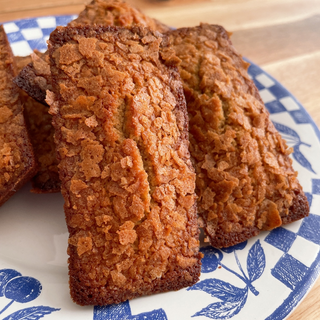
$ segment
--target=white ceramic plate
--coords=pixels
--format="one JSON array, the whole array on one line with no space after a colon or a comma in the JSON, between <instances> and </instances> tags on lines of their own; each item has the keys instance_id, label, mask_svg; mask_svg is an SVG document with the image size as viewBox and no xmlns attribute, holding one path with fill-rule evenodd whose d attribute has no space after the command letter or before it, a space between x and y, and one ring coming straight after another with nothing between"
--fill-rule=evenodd
<instances>
[{"instance_id":1,"label":"white ceramic plate","mask_svg":"<svg viewBox=\"0 0 320 320\"><path fill-rule=\"evenodd\" d=\"M319 251L320 239L320 163L318 159L320 152L320 132L304 108L283 86L253 63L248 71L255 82L277 128L293 149L294 168L299 172L299 179L308 197L311 212L308 218L260 235L244 243L231 248L220 250L211 247L201 248L205 254L200 281L193 287L174 292L139 298L122 304L105 307L79 307L71 301L69 294L67 268L67 231L64 219L63 200L61 194L36 195L29 192L31 185L27 185L0 208L1 221L0 228L0 318L4 320L31 319L69 319L86 320L149 319L153 320L220 319L246 320L261 319L279 320L286 318L308 291L318 276L320 255ZM21 20L3 24L15 55L26 55L36 48L42 51L46 49L46 40L57 25L66 25L74 16L54 16Z\"/></svg>"}]
</instances>

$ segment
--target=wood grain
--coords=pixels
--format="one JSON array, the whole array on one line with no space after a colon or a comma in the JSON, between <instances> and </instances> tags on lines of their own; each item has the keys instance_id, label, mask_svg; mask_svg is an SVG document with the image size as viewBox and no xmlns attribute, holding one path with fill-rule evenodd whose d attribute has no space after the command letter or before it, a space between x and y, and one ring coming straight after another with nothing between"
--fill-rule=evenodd
<instances>
[{"instance_id":1,"label":"wood grain","mask_svg":"<svg viewBox=\"0 0 320 320\"><path fill-rule=\"evenodd\" d=\"M236 31L233 33L232 40L234 46L253 61L261 65L275 61L284 60L294 57L315 52L320 51L320 15L315 15L304 19L288 23L249 29Z\"/></svg>"},{"instance_id":2,"label":"wood grain","mask_svg":"<svg viewBox=\"0 0 320 320\"><path fill-rule=\"evenodd\" d=\"M303 101L303 106L307 109L319 127L320 125L320 115L319 111L320 103L320 79L318 67L320 64L320 49L318 52L304 55L268 64L263 66L264 69L271 74L285 86L290 92L294 92L295 97L300 101ZM313 64L315 68L310 68ZM307 85L309 89L305 89Z\"/></svg>"},{"instance_id":3,"label":"wood grain","mask_svg":"<svg viewBox=\"0 0 320 320\"><path fill-rule=\"evenodd\" d=\"M233 32L232 41L239 52L259 65L282 83L298 99L311 115L319 127L320 124L320 0L214 0L174 0L168 1L128 0L129 3L141 9L147 14L173 27L193 26L203 22L223 25L227 30ZM30 0L26 1L16 0L0 0L0 22L29 17L77 13L84 7L83 0ZM315 320L320 318L320 278L306 297L288 318L288 320Z\"/></svg>"},{"instance_id":4,"label":"wood grain","mask_svg":"<svg viewBox=\"0 0 320 320\"><path fill-rule=\"evenodd\" d=\"M4 22L22 18L45 16L59 14L75 14L79 12L84 8L84 4L91 1L75 0L44 0L46 1L32 0L23 2L20 0L0 0L0 22ZM195 2L192 0L172 0L168 1L164 0L127 0L126 2L138 8L143 8L145 12L148 8L151 12L147 14L154 17L159 8L171 11L168 8L189 4ZM197 0L197 4L205 2L210 2L210 0Z\"/></svg>"},{"instance_id":5,"label":"wood grain","mask_svg":"<svg viewBox=\"0 0 320 320\"><path fill-rule=\"evenodd\" d=\"M316 0L270 0L266 1L254 0L239 1L225 0L217 1L218 0L205 2L200 5L196 2L192 4L181 5L177 6L176 10L166 7L160 7L155 11L149 8L144 11L148 14L152 14L158 19L169 25L176 27L192 26L204 22L224 25L226 29L231 31L261 27L277 24L281 24L304 19L311 15L320 14L320 1Z\"/></svg>"},{"instance_id":6,"label":"wood grain","mask_svg":"<svg viewBox=\"0 0 320 320\"><path fill-rule=\"evenodd\" d=\"M313 287L306 297L288 318L287 320L313 320L320 319L320 303L319 299L320 285L320 280L318 280L314 285Z\"/></svg>"},{"instance_id":7,"label":"wood grain","mask_svg":"<svg viewBox=\"0 0 320 320\"><path fill-rule=\"evenodd\" d=\"M241 54L260 66L284 85L299 100L312 116L319 127L320 125L320 114L319 110L320 102L320 32L320 15L313 15L308 18L288 23L249 29L235 31L232 36L232 41L234 45Z\"/></svg>"}]
</instances>

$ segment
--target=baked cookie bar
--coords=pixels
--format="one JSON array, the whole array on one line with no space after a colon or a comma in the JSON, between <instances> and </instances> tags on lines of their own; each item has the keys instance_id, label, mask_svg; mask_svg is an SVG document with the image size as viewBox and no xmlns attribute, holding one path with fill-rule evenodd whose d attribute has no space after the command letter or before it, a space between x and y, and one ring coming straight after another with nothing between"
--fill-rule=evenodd
<instances>
[{"instance_id":1,"label":"baked cookie bar","mask_svg":"<svg viewBox=\"0 0 320 320\"><path fill-rule=\"evenodd\" d=\"M227 247L246 240L264 230L270 230L279 226L305 217L309 214L308 202L297 179L297 174L293 169L289 155L291 151L275 128L253 82L247 74L248 63L244 61L232 45L227 32L220 26L203 24L199 27L179 29L168 33L168 46L162 51L162 57L168 65L177 65L183 82L190 123L190 152L194 162L197 177L196 190L198 197L198 210L203 222L205 231L209 237L211 244L216 247Z\"/></svg>"},{"instance_id":2,"label":"baked cookie bar","mask_svg":"<svg viewBox=\"0 0 320 320\"><path fill-rule=\"evenodd\" d=\"M36 193L47 193L60 192L60 181L58 171L54 139L53 140L54 129L52 125L52 117L48 112L48 107L38 102L29 96L28 94L21 90L20 94L20 98L24 106L24 114L33 147L36 160L38 165L38 169L36 174L32 179L32 188L31 192ZM16 56L15 59L18 71L19 72L33 60L38 61L37 57L43 57L39 51L26 57L22 57ZM37 62L34 64L38 67Z\"/></svg>"},{"instance_id":3,"label":"baked cookie bar","mask_svg":"<svg viewBox=\"0 0 320 320\"><path fill-rule=\"evenodd\" d=\"M171 29L162 23L144 14L139 10L120 0L94 0L89 4L88 4L75 20L71 21L68 25L73 27L81 25L108 25L124 27L138 26L150 28L153 31L158 31L162 33L169 31Z\"/></svg>"},{"instance_id":4,"label":"baked cookie bar","mask_svg":"<svg viewBox=\"0 0 320 320\"><path fill-rule=\"evenodd\" d=\"M69 26L92 25L111 25L123 27L128 27L136 25L149 28L154 31L165 32L169 30L169 28L163 24L145 15L141 12L122 1L116 0L94 0L89 4L87 5L77 18L69 23ZM33 56L33 61L24 68L21 71L14 81L20 88L26 92L33 98L41 103L45 104L46 90L51 90L50 70L47 59L48 57L46 52L43 57Z\"/></svg>"},{"instance_id":5,"label":"baked cookie bar","mask_svg":"<svg viewBox=\"0 0 320 320\"><path fill-rule=\"evenodd\" d=\"M162 40L160 35L141 28L87 27L59 28L50 35L49 46L53 92L48 92L47 99L53 119L62 190L65 201L65 211L69 234L69 267L71 298L80 305L102 305L116 303L144 295L179 289L193 284L198 281L200 273L199 232L196 213L195 176L188 150L188 122L182 86L177 70L163 65L159 57L159 50Z\"/></svg>"},{"instance_id":6,"label":"baked cookie bar","mask_svg":"<svg viewBox=\"0 0 320 320\"><path fill-rule=\"evenodd\" d=\"M13 55L6 35L3 26L0 26L0 118L0 206L8 199L26 182L36 173L36 165L32 147L29 138L23 114L23 107L19 95L19 89L12 81L16 73L16 67Z\"/></svg>"}]
</instances>

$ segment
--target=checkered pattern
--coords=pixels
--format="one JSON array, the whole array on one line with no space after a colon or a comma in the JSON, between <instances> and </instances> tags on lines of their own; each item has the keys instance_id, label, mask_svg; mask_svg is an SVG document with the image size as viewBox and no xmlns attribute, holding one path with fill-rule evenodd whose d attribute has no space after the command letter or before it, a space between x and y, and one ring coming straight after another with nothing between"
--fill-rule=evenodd
<instances>
[{"instance_id":1,"label":"checkered pattern","mask_svg":"<svg viewBox=\"0 0 320 320\"><path fill-rule=\"evenodd\" d=\"M248 71L255 84L259 90L260 95L266 106L271 115L286 112L290 115L296 124L310 124L314 128L319 139L320 139L319 130L313 122L310 116L297 100L279 83L269 75L263 72L257 65L251 64Z\"/></svg>"},{"instance_id":2,"label":"checkered pattern","mask_svg":"<svg viewBox=\"0 0 320 320\"><path fill-rule=\"evenodd\" d=\"M270 232L264 240L268 243L284 253L271 271L272 275L291 289L293 290L299 284L304 281L304 277L309 275L308 271L319 252L320 236L320 216L311 213L309 217L300 222L295 223L296 232L291 231L289 226L284 226Z\"/></svg>"},{"instance_id":3,"label":"checkered pattern","mask_svg":"<svg viewBox=\"0 0 320 320\"><path fill-rule=\"evenodd\" d=\"M310 207L310 216L301 221L296 222L279 228L270 232L264 239L266 243L283 252L283 254L271 271L272 275L293 291L310 276L310 272L314 272L313 264L316 258L319 254L320 236L320 218L319 214L320 196L320 179L310 179L307 196ZM310 126L310 129L314 131L315 135L320 138L319 131L309 115L301 105L285 88L269 75L264 72L256 65L252 64L249 69L249 74L259 90L260 95L272 117L275 115L281 116L289 114L296 127L303 126Z\"/></svg>"},{"instance_id":4,"label":"checkered pattern","mask_svg":"<svg viewBox=\"0 0 320 320\"><path fill-rule=\"evenodd\" d=\"M46 42L49 38L51 32L58 26L65 26L69 22L78 16L72 15L67 15L69 16L43 17L35 19L27 19L18 21L10 22L4 24L4 28L6 32L13 51L14 55L21 56L25 56L30 54L35 49L44 52L47 48Z\"/></svg>"}]
</instances>

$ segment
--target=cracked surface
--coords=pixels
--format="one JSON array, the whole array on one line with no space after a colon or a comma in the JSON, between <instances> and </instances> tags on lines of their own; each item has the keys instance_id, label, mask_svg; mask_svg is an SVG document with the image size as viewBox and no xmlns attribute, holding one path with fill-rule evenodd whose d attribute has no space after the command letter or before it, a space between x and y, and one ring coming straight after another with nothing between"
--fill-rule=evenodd
<instances>
[{"instance_id":1,"label":"cracked surface","mask_svg":"<svg viewBox=\"0 0 320 320\"><path fill-rule=\"evenodd\" d=\"M158 31L162 33L169 31L170 29L169 27L158 21L145 15L139 10L120 0L93 0L90 4L86 5L86 7L79 15L79 17L69 23L68 26L72 26L72 27L84 25L109 25L123 27L139 26L143 27L147 27L153 31Z\"/></svg>"},{"instance_id":2,"label":"cracked surface","mask_svg":"<svg viewBox=\"0 0 320 320\"><path fill-rule=\"evenodd\" d=\"M16 68L12 52L2 25L0 27L0 117L0 206L9 198L26 182L34 175L36 168L32 147L30 143L23 115L23 108L19 96L19 89L12 81L16 72Z\"/></svg>"},{"instance_id":3,"label":"cracked surface","mask_svg":"<svg viewBox=\"0 0 320 320\"><path fill-rule=\"evenodd\" d=\"M41 54L31 54L31 61L25 60L25 64L19 70L19 74L13 81L32 98L28 99L26 95L23 96L26 111L30 118L30 126L31 138L33 143L40 168L38 174L33 180L33 191L37 193L52 192L58 192L60 187L60 183L57 172L54 150L53 133L54 130L51 124L51 116L46 112L45 108L31 99L36 100L47 107L45 100L46 96L46 90L52 90L51 83L51 76L48 52ZM128 27L134 25L140 25L148 27L152 30L156 30L162 32L169 31L168 27L153 19L146 16L138 10L121 1L113 0L94 0L80 13L78 18L69 23L70 26L91 25L97 24L121 26Z\"/></svg>"},{"instance_id":4,"label":"cracked surface","mask_svg":"<svg viewBox=\"0 0 320 320\"><path fill-rule=\"evenodd\" d=\"M66 219L70 235L68 253L71 296L80 305L90 304L99 305L115 303L143 295L179 289L194 284L198 279L200 272L199 240L195 201L195 176L188 149L188 126L185 102L181 82L175 68L167 68L160 61L158 52L163 38L145 29L135 28L131 30L113 27L59 28L51 34L49 45L54 93L48 92L47 99L53 119L63 194L65 201Z\"/></svg>"},{"instance_id":5,"label":"cracked surface","mask_svg":"<svg viewBox=\"0 0 320 320\"><path fill-rule=\"evenodd\" d=\"M162 51L162 57L168 65L177 65L183 82L190 123L190 151L195 167L197 176L196 189L198 197L198 211L203 220L204 228L213 246L224 247L236 244L256 235L262 230L270 230L283 224L297 220L308 215L309 211L307 200L297 179L297 174L293 169L289 155L291 151L275 128L253 82L249 78L247 72L248 65L234 49L226 31L220 26L204 24L198 27L180 29L169 32L168 46Z\"/></svg>"},{"instance_id":6,"label":"cracked surface","mask_svg":"<svg viewBox=\"0 0 320 320\"><path fill-rule=\"evenodd\" d=\"M85 8L79 15L79 17L69 23L68 26L95 25L111 25L123 27L137 26L147 27L154 31L165 32L169 30L167 26L145 15L140 11L121 1L115 0L94 0L89 4ZM42 57L32 56L32 63L29 63L19 74L14 80L17 85L29 95L36 100L46 105L45 99L46 97L46 90L51 90L51 77L50 70L47 59L48 57L46 52Z\"/></svg>"}]
</instances>

